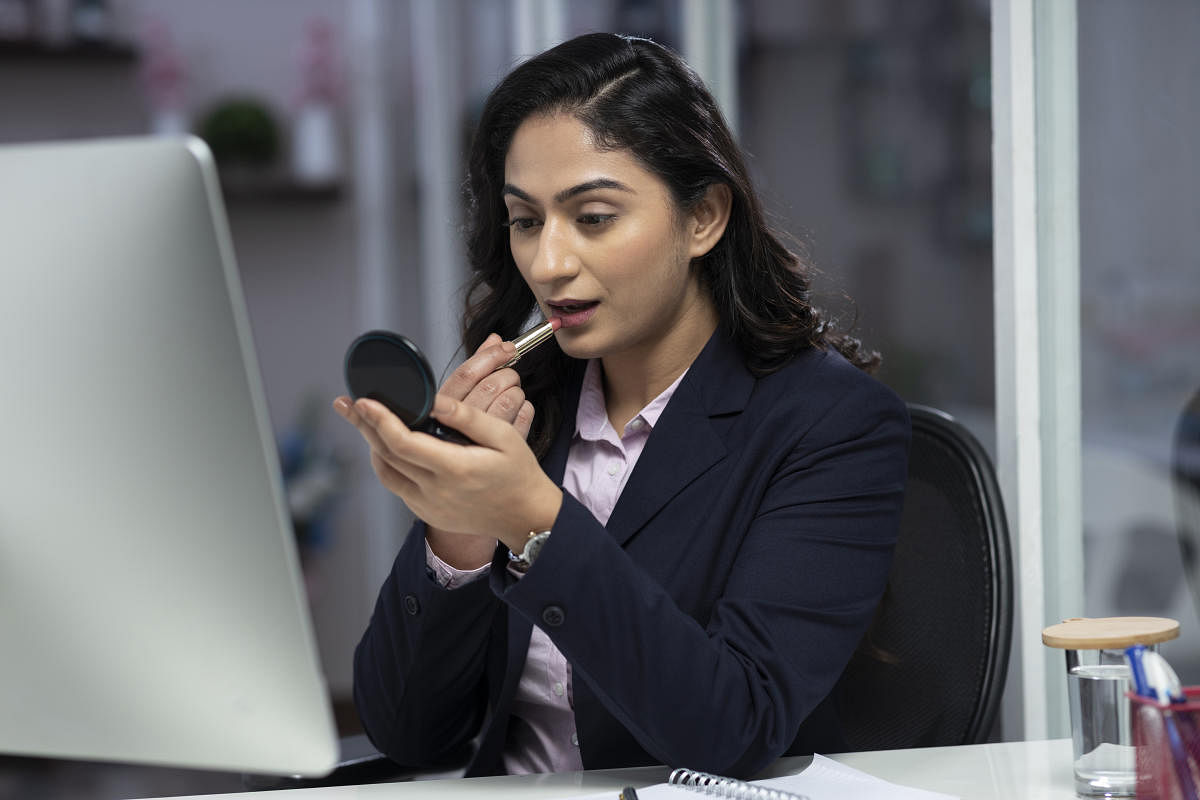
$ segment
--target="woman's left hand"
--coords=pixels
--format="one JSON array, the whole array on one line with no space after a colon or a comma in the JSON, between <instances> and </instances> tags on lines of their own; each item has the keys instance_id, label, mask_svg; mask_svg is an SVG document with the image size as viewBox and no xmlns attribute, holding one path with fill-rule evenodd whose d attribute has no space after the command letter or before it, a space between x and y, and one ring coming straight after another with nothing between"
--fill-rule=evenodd
<instances>
[{"instance_id":1,"label":"woman's left hand","mask_svg":"<svg viewBox=\"0 0 1200 800\"><path fill-rule=\"evenodd\" d=\"M429 525L446 530L490 530L513 551L520 552L530 532L551 529L562 503L562 490L547 477L521 434L512 424L441 394L437 395L432 415L445 425L465 434L475 444L459 445L411 430L380 403L362 397L351 404L349 398L340 398L335 405L340 414L355 425L370 446L372 465L381 483L404 500L410 510Z\"/></svg>"}]
</instances>

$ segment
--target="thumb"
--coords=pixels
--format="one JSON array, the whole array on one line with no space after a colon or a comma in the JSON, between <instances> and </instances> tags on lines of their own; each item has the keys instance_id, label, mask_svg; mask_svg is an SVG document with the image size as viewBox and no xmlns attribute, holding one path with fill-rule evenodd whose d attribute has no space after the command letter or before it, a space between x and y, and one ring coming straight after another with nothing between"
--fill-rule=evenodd
<instances>
[{"instance_id":1,"label":"thumb","mask_svg":"<svg viewBox=\"0 0 1200 800\"><path fill-rule=\"evenodd\" d=\"M476 444L492 449L499 450L504 448L508 435L515 434L515 428L510 424L481 410L441 394L437 394L431 415L441 423L462 433Z\"/></svg>"}]
</instances>

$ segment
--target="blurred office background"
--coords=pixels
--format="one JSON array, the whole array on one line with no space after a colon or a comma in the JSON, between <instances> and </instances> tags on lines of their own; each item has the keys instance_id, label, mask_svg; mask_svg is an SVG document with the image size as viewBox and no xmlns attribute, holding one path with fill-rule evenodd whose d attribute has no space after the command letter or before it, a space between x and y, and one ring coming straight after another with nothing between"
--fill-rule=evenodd
<instances>
[{"instance_id":1,"label":"blurred office background","mask_svg":"<svg viewBox=\"0 0 1200 800\"><path fill-rule=\"evenodd\" d=\"M820 300L886 358L880 376L906 398L955 413L996 453L993 269L991 11L989 0L255 0L0 0L0 143L188 130L204 134L221 154L226 200L272 417L287 470L319 644L343 731L358 729L350 701L352 651L408 521L405 510L376 487L357 437L331 413L346 343L371 326L401 330L424 344L438 368L454 360L462 267L457 239L460 160L474 114L491 85L523 56L574 33L601 30L647 35L681 50L716 87L776 222L816 268ZM1082 616L1163 615L1182 620L1183 638L1162 648L1187 683L1200 683L1200 634L1182 563L1171 471L1176 431L1191 425L1180 414L1200 385L1200 260L1192 243L1200 218L1200 164L1193 143L1200 128L1200 6L1192 0L1087 0L1077 5L1079 273L1083 582ZM0 795L111 797L237 790L234 776L0 758ZM1020 701L1006 702L1002 738L1022 738Z\"/></svg>"}]
</instances>

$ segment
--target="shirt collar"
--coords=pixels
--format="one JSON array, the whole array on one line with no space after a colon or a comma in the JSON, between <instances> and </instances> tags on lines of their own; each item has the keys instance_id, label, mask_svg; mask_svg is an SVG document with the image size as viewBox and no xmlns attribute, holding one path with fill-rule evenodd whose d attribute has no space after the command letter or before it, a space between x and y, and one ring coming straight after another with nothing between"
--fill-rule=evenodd
<instances>
[{"instance_id":1,"label":"shirt collar","mask_svg":"<svg viewBox=\"0 0 1200 800\"><path fill-rule=\"evenodd\" d=\"M593 441L604 439L606 430L615 438L615 431L608 420L602 380L602 365L600 359L590 359L587 364L581 387L576 417L576 435L586 440ZM687 372L686 368L676 380L639 412L633 419L640 418L650 430L654 427ZM626 425L626 433L630 433L630 426Z\"/></svg>"}]
</instances>

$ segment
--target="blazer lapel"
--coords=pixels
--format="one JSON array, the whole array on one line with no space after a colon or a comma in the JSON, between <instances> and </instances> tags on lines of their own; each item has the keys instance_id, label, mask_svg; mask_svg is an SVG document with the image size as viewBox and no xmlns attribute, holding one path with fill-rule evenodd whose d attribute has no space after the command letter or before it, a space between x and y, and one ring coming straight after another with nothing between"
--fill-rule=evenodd
<instances>
[{"instance_id":1,"label":"blazer lapel","mask_svg":"<svg viewBox=\"0 0 1200 800\"><path fill-rule=\"evenodd\" d=\"M609 532L623 545L677 494L723 458L726 453L725 443L711 421L713 417L740 412L745 406L754 385L754 378L747 370L735 345L718 330L697 358L659 418L606 526Z\"/></svg>"}]
</instances>

